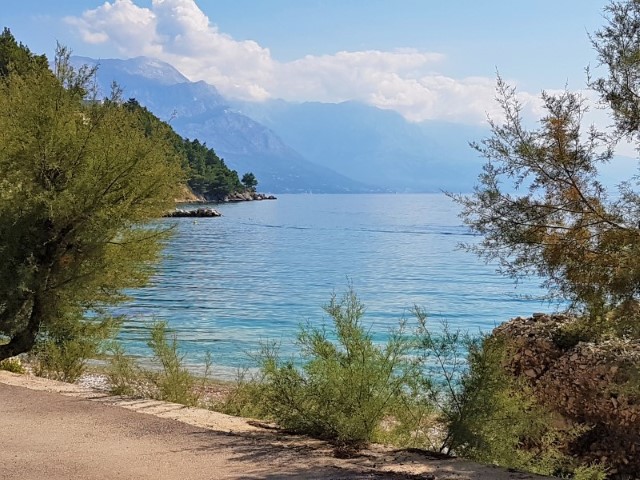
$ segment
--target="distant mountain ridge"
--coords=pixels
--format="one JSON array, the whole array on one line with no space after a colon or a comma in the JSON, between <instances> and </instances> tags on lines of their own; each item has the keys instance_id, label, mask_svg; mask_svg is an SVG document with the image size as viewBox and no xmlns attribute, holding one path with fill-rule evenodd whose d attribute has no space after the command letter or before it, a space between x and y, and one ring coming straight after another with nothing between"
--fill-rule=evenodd
<instances>
[{"instance_id":1,"label":"distant mountain ridge","mask_svg":"<svg viewBox=\"0 0 640 480\"><path fill-rule=\"evenodd\" d=\"M395 111L380 109L357 102L345 102L336 104L311 102L297 104L280 101L272 101L258 104L238 104L238 109L278 132L285 142L314 162L321 163L342 174L371 184L382 185L395 191L430 191L470 189L482 167L477 154L469 145L469 141L482 139L488 133L485 127L460 125L434 121L411 124Z\"/></svg>"},{"instance_id":2,"label":"distant mountain ridge","mask_svg":"<svg viewBox=\"0 0 640 480\"><path fill-rule=\"evenodd\" d=\"M184 136L206 142L231 167L241 174L249 170L258 177L260 190L275 192L315 192L320 193L404 191L418 192L447 190L470 191L482 164L466 143L477 138L484 129L436 122L417 124L408 122L396 112L380 109L355 102L333 103L291 103L280 100L257 103L239 103L224 98L214 86L202 81L192 82L171 65L153 58L139 57L127 60L108 59L96 60L86 57L72 57L73 64L99 64L97 78L102 91L108 92L114 79L122 89L125 98L135 98L161 119L170 122L176 131Z\"/></svg>"},{"instance_id":3,"label":"distant mountain ridge","mask_svg":"<svg viewBox=\"0 0 640 480\"><path fill-rule=\"evenodd\" d=\"M295 193L312 191L316 192L339 193L351 192L360 193L382 190L353 180L324 167L310 162L283 142L273 131L248 117L233 111L215 87L204 82L191 82L169 64L145 57L139 57L128 60L109 59L101 60L75 56L71 58L74 65L98 65L97 79L100 90L105 94L110 91L112 81L116 81L123 92L124 98L134 98L161 119L169 122L178 133L192 139L197 138L211 147L232 168L240 173L253 172L259 180L259 190L277 193L288 192Z\"/></svg>"}]
</instances>

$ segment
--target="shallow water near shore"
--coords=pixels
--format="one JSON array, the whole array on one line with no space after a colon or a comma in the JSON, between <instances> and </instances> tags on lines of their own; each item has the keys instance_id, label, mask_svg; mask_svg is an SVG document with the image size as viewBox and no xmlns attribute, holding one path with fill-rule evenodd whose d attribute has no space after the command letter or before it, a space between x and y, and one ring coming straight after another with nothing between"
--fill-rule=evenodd
<instances>
[{"instance_id":1,"label":"shallow water near shore","mask_svg":"<svg viewBox=\"0 0 640 480\"><path fill-rule=\"evenodd\" d=\"M300 323L308 321L319 325L328 318L322 309L334 292L340 296L350 283L366 306L365 322L376 340L383 341L388 331L416 305L424 307L435 326L439 319L446 319L450 325L471 332L488 331L509 318L554 309L544 301L521 298L525 295L541 295L533 282L515 286L513 281L496 274L494 266L486 265L472 254L456 248L457 244L476 240L457 217L458 206L443 194L387 195L280 195L278 200L216 205L223 217L167 219L162 221L176 226L176 233L168 245L156 276L148 287L130 292L132 301L116 309L130 317L119 334L130 354L149 356L145 342L148 323L154 319L165 320L176 334L189 363L196 367L202 364L206 351L212 351L215 377L232 378L238 368L251 365L246 352L255 351L264 340L277 341L286 356L296 351L295 338Z\"/></svg>"}]
</instances>

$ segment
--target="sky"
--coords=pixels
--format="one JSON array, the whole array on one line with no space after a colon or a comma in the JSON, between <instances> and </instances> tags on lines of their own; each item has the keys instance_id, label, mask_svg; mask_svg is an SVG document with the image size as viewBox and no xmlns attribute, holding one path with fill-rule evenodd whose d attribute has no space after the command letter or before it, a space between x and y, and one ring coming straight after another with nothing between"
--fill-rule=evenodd
<instances>
[{"instance_id":1,"label":"sky","mask_svg":"<svg viewBox=\"0 0 640 480\"><path fill-rule=\"evenodd\" d=\"M74 54L96 58L128 58L143 55L158 58L171 64L193 81L204 80L214 85L227 97L256 101L278 98L287 100L337 102L353 100L396 111L410 121L439 120L467 123L484 123L486 116L499 114L494 98L496 71L511 84L517 87L526 109L534 115L540 113L539 95L542 90L585 89L585 66L597 64L588 36L604 24L602 13L607 0L284 0L81 0L0 0L0 25L9 27L16 38L35 52L52 55L57 41L71 48Z\"/></svg>"}]
</instances>

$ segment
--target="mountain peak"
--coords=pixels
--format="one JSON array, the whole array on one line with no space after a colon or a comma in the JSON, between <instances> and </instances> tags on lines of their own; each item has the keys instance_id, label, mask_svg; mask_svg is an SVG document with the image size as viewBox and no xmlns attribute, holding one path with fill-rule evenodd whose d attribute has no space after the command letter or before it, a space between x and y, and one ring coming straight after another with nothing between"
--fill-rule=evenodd
<instances>
[{"instance_id":1,"label":"mountain peak","mask_svg":"<svg viewBox=\"0 0 640 480\"><path fill-rule=\"evenodd\" d=\"M103 77L120 78L124 75L132 77L148 79L162 85L171 85L189 82L189 79L182 74L173 66L156 58L141 56L128 59L93 59L88 57L74 56L70 59L74 65L80 65L85 64L98 66L98 76Z\"/></svg>"}]
</instances>

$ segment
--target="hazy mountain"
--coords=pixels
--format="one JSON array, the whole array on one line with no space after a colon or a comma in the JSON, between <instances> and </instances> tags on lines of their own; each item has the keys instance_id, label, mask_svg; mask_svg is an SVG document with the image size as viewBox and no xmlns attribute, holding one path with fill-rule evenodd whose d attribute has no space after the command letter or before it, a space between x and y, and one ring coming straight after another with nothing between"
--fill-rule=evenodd
<instances>
[{"instance_id":1,"label":"hazy mountain","mask_svg":"<svg viewBox=\"0 0 640 480\"><path fill-rule=\"evenodd\" d=\"M437 122L410 123L394 111L380 109L355 102L346 102L338 104L314 103L290 103L282 101L272 101L259 104L237 104L238 109L277 132L285 142L313 162L321 163L340 173L367 183L380 185L399 191L469 190L480 171L482 162L478 159L478 155L467 143L487 136L487 128Z\"/></svg>"},{"instance_id":2,"label":"hazy mountain","mask_svg":"<svg viewBox=\"0 0 640 480\"><path fill-rule=\"evenodd\" d=\"M170 122L177 132L190 138L197 138L214 148L230 167L241 173L252 170L260 181L259 189L276 192L294 192L437 191L441 190L470 191L483 163L467 143L487 136L486 128L436 122L411 123L394 111L380 109L355 102L335 104L319 103L291 103L279 100L260 103L233 103L224 98L215 87L204 82L191 82L171 65L151 58L139 57L127 60L99 60L98 80L103 90L108 92L112 81L116 80L123 90L125 98L133 97L162 119ZM73 57L74 64L97 63L88 57Z\"/></svg>"},{"instance_id":3,"label":"hazy mountain","mask_svg":"<svg viewBox=\"0 0 640 480\"><path fill-rule=\"evenodd\" d=\"M117 79L121 85L125 85L129 88L134 88L137 86L142 86L150 82L160 85L173 85L179 83L189 82L189 79L180 73L177 69L165 62L149 57L138 57L125 60L119 59L97 60L87 57L77 56L73 56L71 60L75 66L85 65L98 65L98 72L102 84L107 86L111 83L109 79Z\"/></svg>"},{"instance_id":4,"label":"hazy mountain","mask_svg":"<svg viewBox=\"0 0 640 480\"><path fill-rule=\"evenodd\" d=\"M248 117L234 111L219 93L215 87L204 82L191 82L170 65L151 58L142 57L126 60L96 60L85 57L72 57L74 65L99 64L97 78L101 92L109 92L111 83L116 80L122 90L124 98L135 98L161 119L169 122L179 134L205 142L231 167L241 173L252 171L259 180L259 190L271 192L361 192L380 191L380 189L348 178L324 166L312 163L285 143L270 129Z\"/></svg>"}]
</instances>

